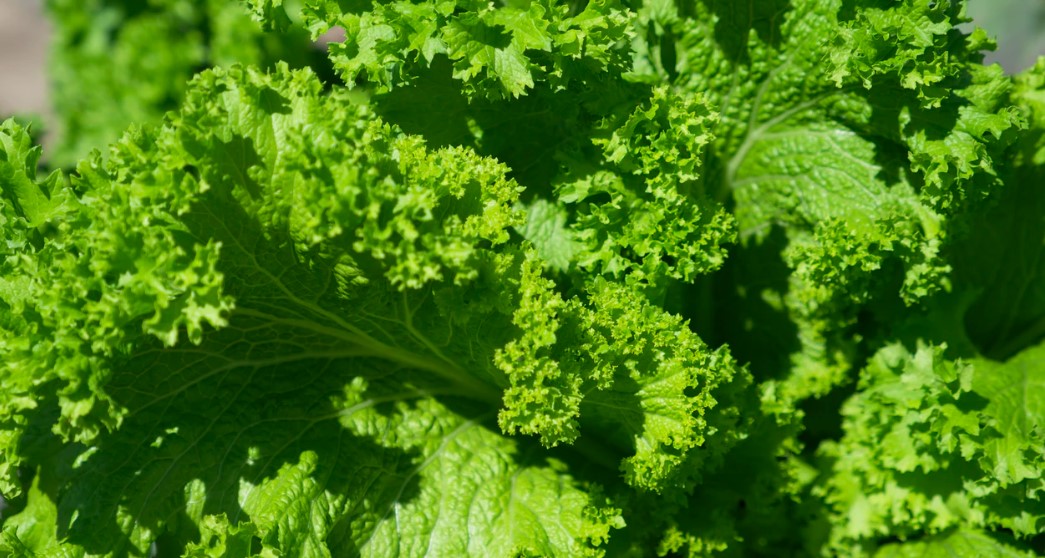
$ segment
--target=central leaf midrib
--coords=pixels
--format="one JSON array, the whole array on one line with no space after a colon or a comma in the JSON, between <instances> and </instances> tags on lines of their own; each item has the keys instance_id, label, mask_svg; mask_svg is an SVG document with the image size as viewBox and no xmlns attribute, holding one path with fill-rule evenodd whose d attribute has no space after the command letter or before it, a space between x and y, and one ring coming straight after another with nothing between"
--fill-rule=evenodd
<instances>
[{"instance_id":1,"label":"central leaf midrib","mask_svg":"<svg viewBox=\"0 0 1045 558\"><path fill-rule=\"evenodd\" d=\"M281 276L273 273L259 263L254 253L246 247L229 227L227 220L214 213L210 204L201 204L202 208L211 214L216 222L224 231L224 237L235 244L236 249L245 259L245 263L270 282L287 302L317 319L293 319L274 316L243 306L234 309L232 313L281 322L289 323L365 349L370 352L369 356L382 359L414 369L432 373L462 389L469 397L496 405L500 405L501 395L499 390L473 376L455 363L438 355L417 354L404 348L386 344L343 318L339 315L301 298L282 282ZM422 344L432 345L421 339Z\"/></svg>"},{"instance_id":2,"label":"central leaf midrib","mask_svg":"<svg viewBox=\"0 0 1045 558\"><path fill-rule=\"evenodd\" d=\"M499 403L501 394L493 387L475 378L454 363L439 358L433 355L420 354L401 347L387 344L362 332L348 331L312 320L275 316L247 308L238 308L232 313L264 320L273 325L303 329L350 345L358 350L352 357L369 357L376 358L418 370L432 373L451 382L464 390L462 393L481 400Z\"/></svg>"}]
</instances>

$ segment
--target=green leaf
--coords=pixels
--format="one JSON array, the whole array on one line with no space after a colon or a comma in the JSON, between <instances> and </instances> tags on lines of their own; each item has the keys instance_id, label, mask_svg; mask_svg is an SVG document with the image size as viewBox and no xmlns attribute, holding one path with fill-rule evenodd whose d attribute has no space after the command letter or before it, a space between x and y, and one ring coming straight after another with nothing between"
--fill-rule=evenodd
<instances>
[{"instance_id":1,"label":"green leaf","mask_svg":"<svg viewBox=\"0 0 1045 558\"><path fill-rule=\"evenodd\" d=\"M1016 87L1013 96L1032 124L1007 153L1011 162L1001 171L1007 187L993 205L975 216L956 243L954 249L955 272L965 290L956 293L955 299L964 299L965 305L952 300L942 300L941 304L960 308L971 338L981 353L996 359L1006 359L1041 339L1045 330L1045 291L1041 286L1044 272L1041 255L1045 240L1045 222L1040 217L1045 209L1045 190L1042 186L1045 173L1045 62L1040 62L1015 80Z\"/></svg>"},{"instance_id":2,"label":"green leaf","mask_svg":"<svg viewBox=\"0 0 1045 558\"><path fill-rule=\"evenodd\" d=\"M749 380L724 349L711 350L676 316L666 313L625 282L594 281L567 303L531 247L510 233L526 219L518 210L519 188L503 165L463 147L428 148L420 138L404 134L344 93L325 94L313 73L280 66L271 74L240 68L202 73L161 130L134 129L112 149L107 165L96 158L81 164L72 186L61 185L78 203L71 218L92 235L65 229L17 248L5 261L9 280L30 286L29 296L0 293L21 312L3 314L5 332L51 331L51 345L13 343L3 347L12 387L3 394L6 465L44 459L19 441L70 448L68 455L47 456L63 474L46 493L58 509L56 538L102 556L146 552L150 545L197 543L194 552L228 553L252 536L251 551L322 557L343 548L364 554L592 555L623 522L614 500L586 475L660 494L685 489L744 435L737 403ZM495 430L496 418L505 433L535 434L546 447L592 437L559 457L526 438L511 439ZM29 259L37 267L19 268L12 263Z\"/></svg>"},{"instance_id":3,"label":"green leaf","mask_svg":"<svg viewBox=\"0 0 1045 558\"><path fill-rule=\"evenodd\" d=\"M1039 484L1045 471L1045 388L1045 345L1039 345L1023 351L1004 363L976 361L977 372L973 384L974 391L991 401L982 411L992 420L990 426L998 434L985 442L983 449L986 460L981 465L1001 487L1013 484L1028 483L1032 486Z\"/></svg>"},{"instance_id":4,"label":"green leaf","mask_svg":"<svg viewBox=\"0 0 1045 558\"><path fill-rule=\"evenodd\" d=\"M981 63L992 42L967 24L963 2L855 0L533 1L191 0L54 0L59 149L46 160L22 126L0 123L0 541L3 556L540 556L1019 555L1043 541L1045 297L1042 293L1045 62L1015 77ZM65 174L49 171L122 135L105 153L94 152Z\"/></svg>"},{"instance_id":5,"label":"green leaf","mask_svg":"<svg viewBox=\"0 0 1045 558\"><path fill-rule=\"evenodd\" d=\"M94 149L102 149L117 139L129 125L158 124L164 113L177 108L193 75L206 67L222 67L237 63L270 65L281 59L296 66L322 67L320 53L313 51L303 30L266 34L250 18L247 7L238 2L219 0L161 0L145 2L134 0L51 0L46 3L55 31L49 71L57 120L57 147L48 157L54 164L71 166ZM248 1L253 12L280 26L286 16L279 2Z\"/></svg>"},{"instance_id":6,"label":"green leaf","mask_svg":"<svg viewBox=\"0 0 1045 558\"><path fill-rule=\"evenodd\" d=\"M516 98L529 92L539 82L551 82L561 87L570 81L587 79L587 74L610 67L622 68L629 62L620 46L627 33L624 11L615 1L592 1L578 11L564 4L544 0L496 7L474 2L449 0L414 3L401 1L367 6L354 10L338 3L326 2L308 6L305 11L308 26L320 33L338 24L347 30L345 43L332 45L330 56L335 66L349 86L364 79L383 91L408 84L439 55L445 55L452 62L454 79L459 80L468 97L478 99Z\"/></svg>"},{"instance_id":7,"label":"green leaf","mask_svg":"<svg viewBox=\"0 0 1045 558\"><path fill-rule=\"evenodd\" d=\"M0 145L3 157L0 161L0 185L4 190L4 197L10 202L4 206L4 219L22 219L31 227L36 228L59 221L68 210L68 205L73 203L58 185L63 179L59 173L53 174L43 181L37 182L37 168L41 153L40 147L34 147L28 130L22 128L11 119L0 124Z\"/></svg>"},{"instance_id":8,"label":"green leaf","mask_svg":"<svg viewBox=\"0 0 1045 558\"><path fill-rule=\"evenodd\" d=\"M845 434L840 442L821 447L833 464L824 492L842 529L832 534L834 548L843 549L857 541L874 541L890 536L911 537L920 532L935 533L952 527L1005 528L1022 538L1037 536L1045 519L1045 508L1038 504L1045 461L1045 430L1041 426L1043 416L1042 346L1028 349L1004 364L981 360L964 363L947 361L941 349L922 346L913 354L898 346L890 346L877 353L861 377L864 389L847 402L843 409Z\"/></svg>"},{"instance_id":9,"label":"green leaf","mask_svg":"<svg viewBox=\"0 0 1045 558\"><path fill-rule=\"evenodd\" d=\"M927 538L923 540L885 545L874 554L875 558L972 558L984 556L996 556L1000 558L1017 558L1034 556L1034 553L1016 548L982 532L967 530L957 530L952 532Z\"/></svg>"},{"instance_id":10,"label":"green leaf","mask_svg":"<svg viewBox=\"0 0 1045 558\"><path fill-rule=\"evenodd\" d=\"M260 553L251 553L257 531L253 524L243 524L231 526L226 515L206 515L200 523L201 540L199 544L190 544L183 555L187 558L245 558L257 556L264 558L279 556L272 547L263 548Z\"/></svg>"},{"instance_id":11,"label":"green leaf","mask_svg":"<svg viewBox=\"0 0 1045 558\"><path fill-rule=\"evenodd\" d=\"M562 207L545 200L537 200L526 208L527 221L521 229L520 234L533 244L541 259L551 268L558 271L567 271L580 249L579 243L571 229L567 227L568 212Z\"/></svg>"},{"instance_id":12,"label":"green leaf","mask_svg":"<svg viewBox=\"0 0 1045 558\"><path fill-rule=\"evenodd\" d=\"M0 551L12 556L22 556L38 558L82 558L85 554L83 549L60 544L56 537L56 528L58 524L58 513L55 505L46 493L40 489L41 475L37 475L27 493L25 510L12 517L6 517L0 535Z\"/></svg>"},{"instance_id":13,"label":"green leaf","mask_svg":"<svg viewBox=\"0 0 1045 558\"><path fill-rule=\"evenodd\" d=\"M685 16L648 6L648 36L639 40L639 79L672 79L686 90L702 92L720 114L703 176L707 193L733 204L742 246L733 260L738 267L776 267L782 274L748 285L736 277L730 308L743 307L753 314L772 300L784 303L772 311L791 323L787 372L780 389L791 397L821 396L844 381L860 350L860 338L889 328L895 319L952 286L947 251L953 229L999 186L995 157L1013 140L1022 116L1008 104L1011 84L998 70L977 66L983 42L954 28L963 19L954 3L907 2L885 8L874 2L758 1L745 11L728 2L699 2ZM910 60L916 59L924 78L914 83L907 72ZM866 330L855 336L854 327L862 315ZM783 267L749 260L779 259ZM744 332L743 322L731 328Z\"/></svg>"}]
</instances>

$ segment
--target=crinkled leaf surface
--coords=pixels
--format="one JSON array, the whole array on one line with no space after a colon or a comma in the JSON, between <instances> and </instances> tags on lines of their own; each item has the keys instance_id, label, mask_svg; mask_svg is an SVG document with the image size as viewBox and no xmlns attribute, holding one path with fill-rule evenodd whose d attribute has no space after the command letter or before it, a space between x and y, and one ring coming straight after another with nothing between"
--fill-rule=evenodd
<instances>
[{"instance_id":1,"label":"crinkled leaf surface","mask_svg":"<svg viewBox=\"0 0 1045 558\"><path fill-rule=\"evenodd\" d=\"M879 351L863 374L864 389L843 408L845 435L839 443L825 446L826 453L833 461L833 475L827 483L827 497L844 528L835 532L839 550L861 540L873 540L889 533L937 532L955 526L1004 527L1024 538L1039 534L1045 519L1045 509L1040 505L1045 455L1042 402L1044 397L1042 345L1025 351L1003 364L982 360L965 363L947 361L941 349L922 346L913 354L896 345Z\"/></svg>"},{"instance_id":2,"label":"crinkled leaf surface","mask_svg":"<svg viewBox=\"0 0 1045 558\"><path fill-rule=\"evenodd\" d=\"M647 41L639 68L647 80L671 79L705 95L721 115L704 174L705 189L721 199L732 199L743 246L732 261L740 268L767 264L746 259L772 257L783 261L786 275L775 281L779 286L742 284L751 277L734 277L736 304L755 312L773 300L795 325L785 395L822 395L841 382L854 357L854 337L850 334L859 314L888 316L949 287L949 265L943 256L951 220L959 220L966 207L985 197L996 180L991 155L1008 141L1021 116L1006 105L1009 83L999 69L976 66L982 41L977 33L967 36L951 29L962 18L955 3L912 2L886 7L874 2L766 1L744 5L731 2L697 1L690 12L656 2L646 5L647 28L662 39L659 47ZM917 83L895 69L925 52L919 61L928 77ZM667 58L662 42L673 44L674 58ZM856 62L852 52L867 52Z\"/></svg>"},{"instance_id":3,"label":"crinkled leaf surface","mask_svg":"<svg viewBox=\"0 0 1045 558\"><path fill-rule=\"evenodd\" d=\"M41 227L20 214L6 225L28 238L6 257L12 287L5 290L7 331L50 330L54 340L45 348L23 340L4 347L12 389L3 396L6 466L46 462L36 473L50 490L30 495L20 516L29 517L41 506L57 506L57 539L90 555L119 555L196 541L193 552L208 552L251 535L270 551L307 557L356 552L369 555L579 555L593 552L624 521L598 485L571 475L570 461L592 466L585 453L594 450L595 476L655 493L685 484L741 437L733 393L747 381L724 350L712 351L674 317L622 283L593 282L582 296L563 302L534 252L509 234L525 217L515 208L519 189L502 165L464 148L427 149L422 139L402 134L344 95L325 95L313 74L281 68L271 74L241 69L201 74L180 111L160 131L134 130L112 149L106 164L96 157L81 164L71 189L63 183L50 198L66 197L64 219L94 230L89 237ZM496 431L497 418L505 431L537 435L545 447L571 442L588 432L594 442L557 458L529 438L509 439ZM21 169L31 188L4 199L41 205L48 192ZM39 266L14 272L14 264L28 258Z\"/></svg>"},{"instance_id":4,"label":"crinkled leaf surface","mask_svg":"<svg viewBox=\"0 0 1045 558\"><path fill-rule=\"evenodd\" d=\"M555 556L1008 555L1042 548L1041 269L1042 65L1013 78L980 63L992 41L964 24L963 2L855 0L507 2L258 0L236 3L159 0L146 3L98 1L59 10L62 91L79 98L60 163L114 136L128 121L157 122L159 110L180 107L157 127L134 127L107 153L86 158L68 176L44 173L26 132L10 122L0 127L0 371L0 487L6 499L0 554L250 556ZM300 34L323 40L337 77L324 73ZM187 74L240 59L267 66L204 72L188 87ZM319 68L321 78L269 64L278 58Z\"/></svg>"},{"instance_id":5,"label":"crinkled leaf surface","mask_svg":"<svg viewBox=\"0 0 1045 558\"><path fill-rule=\"evenodd\" d=\"M1033 556L1033 553L1011 546L981 532L966 530L958 530L946 534L930 537L925 540L885 545L874 554L875 558L932 558L937 557L958 558L986 556L996 556L1000 558L1013 558Z\"/></svg>"},{"instance_id":6,"label":"crinkled leaf surface","mask_svg":"<svg viewBox=\"0 0 1045 558\"><path fill-rule=\"evenodd\" d=\"M56 128L59 139L55 151L48 151L49 160L61 165L73 165L93 149L101 149L118 138L129 125L158 123L166 111L177 108L185 93L187 83L195 73L206 67L239 63L269 65L281 59L295 65L323 66L321 54L310 47L307 34L300 30L264 35L240 3L217 0L165 0L142 2L135 0L49 0L46 5L54 23L55 33L50 62L55 107L60 123Z\"/></svg>"}]
</instances>

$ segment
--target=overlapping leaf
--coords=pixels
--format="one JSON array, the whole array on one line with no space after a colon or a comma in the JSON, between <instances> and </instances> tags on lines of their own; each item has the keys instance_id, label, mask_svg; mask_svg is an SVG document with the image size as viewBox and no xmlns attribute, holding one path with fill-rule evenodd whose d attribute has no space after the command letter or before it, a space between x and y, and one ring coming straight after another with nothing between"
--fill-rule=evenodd
<instances>
[{"instance_id":1,"label":"overlapping leaf","mask_svg":"<svg viewBox=\"0 0 1045 558\"><path fill-rule=\"evenodd\" d=\"M845 436L826 450L835 463L826 491L841 526L834 534L838 550L892 535L908 537L923 531L932 533L963 525L994 528L1003 527L1024 538L1041 533L1045 510L1039 505L1045 459L1042 403L1045 396L1041 346L1029 349L1002 365L983 360L966 363L946 361L940 349L921 346L913 355L897 345L881 350L861 377L864 389L845 405Z\"/></svg>"},{"instance_id":2,"label":"overlapping leaf","mask_svg":"<svg viewBox=\"0 0 1045 558\"><path fill-rule=\"evenodd\" d=\"M19 342L3 348L12 390L4 393L6 467L33 462L47 490L33 492L19 518L57 507L57 538L40 542L100 556L142 552L166 540L189 542L206 532L195 553L251 536L273 551L312 557L351 547L364 554L524 553L576 555L594 550L622 520L597 486L571 478L567 466L525 438L514 442L491 429L499 413L503 430L537 435L548 447L615 429L599 473L654 492L685 485L743 435L732 393L745 385L746 377L724 350L712 351L673 317L621 283L593 283L584 296L563 302L534 252L510 233L524 218L514 207L520 189L501 165L463 148L428 149L420 138L403 134L345 95L325 95L313 74L280 68L272 75L241 69L201 74L182 107L160 131L132 130L113 150L104 166L97 157L80 166L72 188L55 178L52 192L21 165L6 201L29 208L7 224L27 239L9 252L5 302L20 312L3 314L6 331L54 331L52 346ZM31 211L60 207L66 222L94 231L87 237L35 221ZM12 155L24 155L25 135L12 126ZM55 453L63 438L90 444ZM26 520L12 520L8 538L14 541ZM13 263L29 259L40 267L14 270ZM42 425L57 420L53 436ZM600 411L616 404L627 412ZM7 486L18 487L11 468Z\"/></svg>"},{"instance_id":3,"label":"overlapping leaf","mask_svg":"<svg viewBox=\"0 0 1045 558\"><path fill-rule=\"evenodd\" d=\"M269 65L281 59L295 65L321 65L322 53L311 48L306 32L289 29L283 34L263 34L239 3L210 0L165 0L144 2L121 0L92 0L86 1L50 0L45 4L56 25L50 64L50 78L55 85L52 89L59 125L55 126L59 144L47 157L56 164L73 166L93 149L101 149L118 138L129 125L158 123L166 111L177 108L193 75L205 67L239 63Z\"/></svg>"}]
</instances>

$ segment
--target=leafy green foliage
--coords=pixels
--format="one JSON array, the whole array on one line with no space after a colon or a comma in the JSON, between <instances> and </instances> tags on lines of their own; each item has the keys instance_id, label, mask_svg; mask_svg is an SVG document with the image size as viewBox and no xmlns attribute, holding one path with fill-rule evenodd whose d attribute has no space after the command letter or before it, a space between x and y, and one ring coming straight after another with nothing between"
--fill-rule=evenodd
<instances>
[{"instance_id":1,"label":"leafy green foliage","mask_svg":"<svg viewBox=\"0 0 1045 558\"><path fill-rule=\"evenodd\" d=\"M9 120L0 129L0 494L0 556L882 556L1028 556L1044 552L1045 508L1045 295L1041 259L1045 230L1045 60L1014 78L980 62L990 40L966 24L962 2L827 0L556 2L248 0L242 4L180 1L52 3L60 33L54 79L87 92L58 97L64 144L45 167L27 129ZM309 41L337 35L323 62Z\"/></svg>"},{"instance_id":2,"label":"leafy green foliage","mask_svg":"<svg viewBox=\"0 0 1045 558\"><path fill-rule=\"evenodd\" d=\"M895 558L918 557L928 558L937 557L956 557L995 556L1007 558L1014 558L1028 556L1032 554L1015 549L988 536L974 531L962 531L958 530L941 536L929 537L924 541L905 543L895 543L887 545L877 552L876 556L884 558Z\"/></svg>"},{"instance_id":3,"label":"leafy green foliage","mask_svg":"<svg viewBox=\"0 0 1045 558\"><path fill-rule=\"evenodd\" d=\"M959 525L1003 527L1021 536L1037 535L1045 510L1040 504L1041 478L1045 463L1041 440L1045 378L1042 372L1042 347L1030 349L1004 364L976 361L967 364L944 360L941 350L922 346L912 355L900 346L889 346L876 355L861 376L862 390L843 407L845 435L840 443L826 446L824 453L835 461L826 494L844 528L836 532L840 550L878 530L906 537L921 530L936 531Z\"/></svg>"},{"instance_id":4,"label":"leafy green foliage","mask_svg":"<svg viewBox=\"0 0 1045 558\"><path fill-rule=\"evenodd\" d=\"M269 66L281 60L296 66L311 65L318 68L323 66L321 53L311 48L306 31L289 28L282 34L263 34L237 3L218 0L46 0L47 10L56 24L51 53L51 77L55 109L59 116L57 124L58 146L47 157L57 165L73 165L92 150L101 148L117 139L130 124L157 124L166 111L177 108L182 100L190 77L204 68L242 63Z\"/></svg>"}]
</instances>

